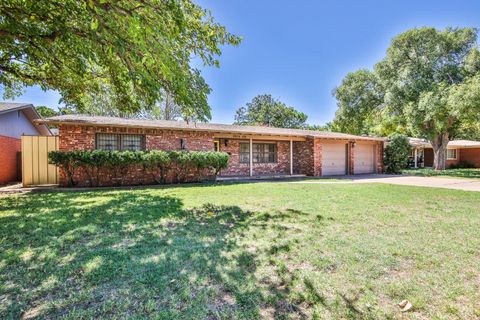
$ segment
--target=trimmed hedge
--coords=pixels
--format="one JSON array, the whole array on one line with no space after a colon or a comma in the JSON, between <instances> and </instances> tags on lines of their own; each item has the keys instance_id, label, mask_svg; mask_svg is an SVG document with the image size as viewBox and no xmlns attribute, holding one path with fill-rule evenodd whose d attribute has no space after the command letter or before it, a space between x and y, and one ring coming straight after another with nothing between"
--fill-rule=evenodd
<instances>
[{"instance_id":1,"label":"trimmed hedge","mask_svg":"<svg viewBox=\"0 0 480 320\"><path fill-rule=\"evenodd\" d=\"M101 172L111 172L123 185L122 178L132 166L139 166L147 173L151 174L157 183L165 183L167 174L174 174L177 182L181 182L185 180L187 172L196 171L197 181L200 181L204 179L203 173L207 170L216 176L220 170L226 168L228 163L229 156L226 152L203 151L163 151L159 150L147 151L123 151L87 150L85 151L53 151L49 152L49 163L56 165L63 169L67 177L67 183L71 186L76 185L75 174L78 168L82 168L90 178L90 185L98 185L99 177Z\"/></svg>"}]
</instances>

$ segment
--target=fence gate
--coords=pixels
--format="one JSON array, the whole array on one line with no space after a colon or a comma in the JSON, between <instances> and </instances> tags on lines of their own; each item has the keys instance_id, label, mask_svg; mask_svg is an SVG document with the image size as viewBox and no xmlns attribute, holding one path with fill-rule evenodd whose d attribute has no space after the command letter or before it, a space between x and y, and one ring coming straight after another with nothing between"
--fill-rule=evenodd
<instances>
[{"instance_id":1,"label":"fence gate","mask_svg":"<svg viewBox=\"0 0 480 320\"><path fill-rule=\"evenodd\" d=\"M48 163L48 152L58 150L58 136L22 136L21 139L22 161L22 182L24 187L40 185L47 185L58 184L58 168L55 166Z\"/></svg>"}]
</instances>

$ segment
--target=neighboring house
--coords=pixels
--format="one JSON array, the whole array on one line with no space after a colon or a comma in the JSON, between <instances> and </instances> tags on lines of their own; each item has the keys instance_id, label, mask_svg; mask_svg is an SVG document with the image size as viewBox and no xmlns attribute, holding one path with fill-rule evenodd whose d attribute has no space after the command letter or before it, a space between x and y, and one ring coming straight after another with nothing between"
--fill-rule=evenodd
<instances>
[{"instance_id":1,"label":"neighboring house","mask_svg":"<svg viewBox=\"0 0 480 320\"><path fill-rule=\"evenodd\" d=\"M220 172L222 176L294 175L299 174L311 176L324 176L369 173L379 173L383 171L383 138L378 138L337 133L305 130L203 123L190 123L179 121L147 120L76 115L64 115L46 119L38 122L53 125L59 128L59 150L91 150L95 149L118 150L196 150L211 151L215 150L227 152L230 156L228 167ZM137 184L140 180L146 183L153 178L136 169L128 178L127 184ZM60 174L60 184L65 184L65 176ZM81 173L77 173L82 181Z\"/></svg>"},{"instance_id":2,"label":"neighboring house","mask_svg":"<svg viewBox=\"0 0 480 320\"><path fill-rule=\"evenodd\" d=\"M449 167L463 165L468 165L476 168L480 168L480 141L460 140L453 140L448 143L447 149L446 166ZM430 143L424 139L410 138L409 140L412 147L411 162L411 167L432 167L434 158L433 149Z\"/></svg>"},{"instance_id":3,"label":"neighboring house","mask_svg":"<svg viewBox=\"0 0 480 320\"><path fill-rule=\"evenodd\" d=\"M4 184L10 182L20 180L20 173L21 163L20 159L21 143L21 135L51 135L50 131L46 125L35 123L32 121L41 118L32 104L0 102L0 184Z\"/></svg>"}]
</instances>

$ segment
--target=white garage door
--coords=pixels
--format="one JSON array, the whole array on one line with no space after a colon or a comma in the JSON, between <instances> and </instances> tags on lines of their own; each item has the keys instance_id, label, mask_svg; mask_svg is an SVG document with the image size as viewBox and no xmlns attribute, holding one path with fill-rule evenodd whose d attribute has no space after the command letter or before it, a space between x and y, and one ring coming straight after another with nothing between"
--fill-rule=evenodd
<instances>
[{"instance_id":1,"label":"white garage door","mask_svg":"<svg viewBox=\"0 0 480 320\"><path fill-rule=\"evenodd\" d=\"M375 146L368 144L359 144L357 143L355 147L354 164L354 174L360 174L373 173L375 172L375 168L374 164L375 160Z\"/></svg>"},{"instance_id":2,"label":"white garage door","mask_svg":"<svg viewBox=\"0 0 480 320\"><path fill-rule=\"evenodd\" d=\"M346 175L346 144L322 144L322 176L337 175Z\"/></svg>"}]
</instances>

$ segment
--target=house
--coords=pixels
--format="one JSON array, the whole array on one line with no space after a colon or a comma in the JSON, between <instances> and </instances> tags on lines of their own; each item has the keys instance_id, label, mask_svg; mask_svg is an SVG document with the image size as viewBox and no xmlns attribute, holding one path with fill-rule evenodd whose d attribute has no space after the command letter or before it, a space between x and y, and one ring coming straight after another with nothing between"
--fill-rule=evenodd
<instances>
[{"instance_id":1,"label":"house","mask_svg":"<svg viewBox=\"0 0 480 320\"><path fill-rule=\"evenodd\" d=\"M460 140L453 140L448 143L446 159L446 166L449 167L462 165L463 166L469 166L477 168L480 168L480 141ZM410 157L411 161L411 166L416 168L419 167L432 167L434 158L433 149L430 143L424 139L410 138L409 141L412 148L412 152Z\"/></svg>"},{"instance_id":2,"label":"house","mask_svg":"<svg viewBox=\"0 0 480 320\"><path fill-rule=\"evenodd\" d=\"M49 128L44 124L33 122L41 117L32 104L0 102L0 184L3 184L19 180L21 164L20 165L21 135L51 135Z\"/></svg>"},{"instance_id":3,"label":"house","mask_svg":"<svg viewBox=\"0 0 480 320\"><path fill-rule=\"evenodd\" d=\"M228 167L220 172L221 176L291 175L296 174L311 176L326 176L383 172L383 138L350 135L341 133L253 126L242 126L206 123L190 123L179 121L132 119L78 115L62 115L38 121L40 123L54 125L59 128L59 150L92 150L96 149L117 150L169 150L224 151L230 155ZM131 177L131 184L136 184L142 173L139 171ZM65 180L61 173L60 184L65 184ZM140 177L147 180L151 177Z\"/></svg>"}]
</instances>

